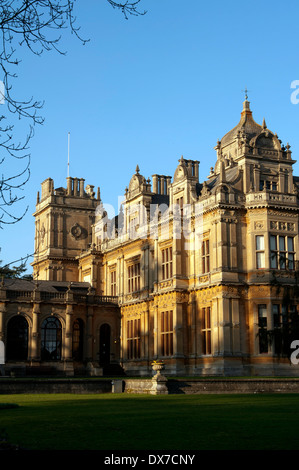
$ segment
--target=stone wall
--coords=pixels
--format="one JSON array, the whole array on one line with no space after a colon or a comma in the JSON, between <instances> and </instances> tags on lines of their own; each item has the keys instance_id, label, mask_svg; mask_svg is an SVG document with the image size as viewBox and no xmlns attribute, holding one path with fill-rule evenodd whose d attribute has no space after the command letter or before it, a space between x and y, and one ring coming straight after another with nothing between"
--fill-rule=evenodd
<instances>
[{"instance_id":1,"label":"stone wall","mask_svg":"<svg viewBox=\"0 0 299 470\"><path fill-rule=\"evenodd\" d=\"M150 378L144 379L135 378L133 379L112 379L94 378L90 379L56 378L42 378L38 379L14 378L0 377L0 394L37 393L68 393L85 394L92 393L96 394L109 393L148 394L153 392L153 383ZM252 379L168 379L167 384L168 394L192 394L249 393L299 393L299 379L289 378L276 379L270 378L260 378Z\"/></svg>"},{"instance_id":2,"label":"stone wall","mask_svg":"<svg viewBox=\"0 0 299 470\"><path fill-rule=\"evenodd\" d=\"M190 379L186 380L182 379L169 379L167 382L168 394L194 394L217 393L299 393L299 379L286 379L258 378L256 379ZM150 379L124 379L124 393L150 393L152 382Z\"/></svg>"},{"instance_id":3,"label":"stone wall","mask_svg":"<svg viewBox=\"0 0 299 470\"><path fill-rule=\"evenodd\" d=\"M90 393L99 394L112 392L112 381L108 379L107 380L81 379L50 379L46 378L34 379L10 378L0 377L0 394L13 394L26 393L31 394L38 393L67 393L86 394Z\"/></svg>"},{"instance_id":4,"label":"stone wall","mask_svg":"<svg viewBox=\"0 0 299 470\"><path fill-rule=\"evenodd\" d=\"M299 393L299 380L291 378L287 379L257 378L255 379L215 379L193 380L185 380L181 379L175 380L169 379L168 383L167 383L169 394L194 394L217 393Z\"/></svg>"}]
</instances>

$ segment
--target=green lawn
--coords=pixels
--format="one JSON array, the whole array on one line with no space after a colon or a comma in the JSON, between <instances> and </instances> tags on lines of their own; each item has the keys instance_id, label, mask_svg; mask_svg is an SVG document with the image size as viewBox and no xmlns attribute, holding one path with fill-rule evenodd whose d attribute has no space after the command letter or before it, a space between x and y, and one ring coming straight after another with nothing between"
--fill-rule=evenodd
<instances>
[{"instance_id":1,"label":"green lawn","mask_svg":"<svg viewBox=\"0 0 299 470\"><path fill-rule=\"evenodd\" d=\"M187 450L299 450L298 432L299 412L299 394L241 395L177 395L159 396L116 394L84 395L60 394L23 395L0 395L0 429L5 431L10 442L29 450ZM10 403L19 405L11 408L2 405Z\"/></svg>"}]
</instances>

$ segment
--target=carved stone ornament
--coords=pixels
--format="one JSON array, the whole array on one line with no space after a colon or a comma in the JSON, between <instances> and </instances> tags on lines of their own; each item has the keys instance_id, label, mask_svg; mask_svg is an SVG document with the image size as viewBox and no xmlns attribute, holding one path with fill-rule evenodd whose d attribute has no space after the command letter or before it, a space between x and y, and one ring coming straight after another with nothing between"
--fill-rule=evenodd
<instances>
[{"instance_id":1,"label":"carved stone ornament","mask_svg":"<svg viewBox=\"0 0 299 470\"><path fill-rule=\"evenodd\" d=\"M82 230L81 226L77 223L71 228L71 234L76 240L80 238L82 234Z\"/></svg>"},{"instance_id":2,"label":"carved stone ornament","mask_svg":"<svg viewBox=\"0 0 299 470\"><path fill-rule=\"evenodd\" d=\"M261 221L255 221L254 224L254 228L260 230L264 228L264 223Z\"/></svg>"},{"instance_id":3,"label":"carved stone ornament","mask_svg":"<svg viewBox=\"0 0 299 470\"><path fill-rule=\"evenodd\" d=\"M44 225L42 225L42 227L40 231L40 238L42 243L44 243L45 233L46 233Z\"/></svg>"}]
</instances>

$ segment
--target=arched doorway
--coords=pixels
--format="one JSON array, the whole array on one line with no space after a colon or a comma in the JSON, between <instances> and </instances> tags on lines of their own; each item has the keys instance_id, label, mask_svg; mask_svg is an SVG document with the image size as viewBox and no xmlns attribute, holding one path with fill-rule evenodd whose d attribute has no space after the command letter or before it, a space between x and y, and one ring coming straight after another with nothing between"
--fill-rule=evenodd
<instances>
[{"instance_id":1,"label":"arched doorway","mask_svg":"<svg viewBox=\"0 0 299 470\"><path fill-rule=\"evenodd\" d=\"M75 361L82 361L83 359L83 326L84 328L83 321L80 319L76 319L73 325L72 347L72 356Z\"/></svg>"},{"instance_id":2,"label":"arched doorway","mask_svg":"<svg viewBox=\"0 0 299 470\"><path fill-rule=\"evenodd\" d=\"M22 315L18 315L11 318L8 323L7 328L6 354L6 360L27 360L28 354L28 323L26 319Z\"/></svg>"},{"instance_id":3,"label":"arched doorway","mask_svg":"<svg viewBox=\"0 0 299 470\"><path fill-rule=\"evenodd\" d=\"M61 360L62 332L61 323L57 318L53 316L45 319L42 325L41 334L41 359L45 361L54 360Z\"/></svg>"},{"instance_id":4,"label":"arched doorway","mask_svg":"<svg viewBox=\"0 0 299 470\"><path fill-rule=\"evenodd\" d=\"M102 366L111 364L110 363L110 345L111 329L109 325L107 324L102 324L100 328L100 351L99 355L100 365Z\"/></svg>"}]
</instances>

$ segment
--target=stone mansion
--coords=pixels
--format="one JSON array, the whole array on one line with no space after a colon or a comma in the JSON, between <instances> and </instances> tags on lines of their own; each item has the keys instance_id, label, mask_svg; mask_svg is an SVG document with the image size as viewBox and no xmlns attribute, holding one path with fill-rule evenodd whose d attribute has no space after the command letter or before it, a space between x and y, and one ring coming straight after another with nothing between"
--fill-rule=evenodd
<instances>
[{"instance_id":1,"label":"stone mansion","mask_svg":"<svg viewBox=\"0 0 299 470\"><path fill-rule=\"evenodd\" d=\"M239 123L216 144L216 164L205 181L199 182L199 161L180 158L172 176L154 174L151 179L146 179L137 167L125 191L124 199L117 216L109 218L107 209L102 204L100 191L78 178L68 177L66 187L55 188L52 178L44 181L38 194L35 215L35 254L33 264L33 280L3 279L0 288L0 340L4 341L6 354L5 369L15 368L27 375L42 370L68 375L83 374L99 375L122 371L128 375L150 375L152 362L157 359L165 361L165 375L182 376L299 375L299 368L278 352L277 344L266 341L266 334L291 312L297 312L297 299L289 296L287 302L284 291L296 284L296 258L298 251L299 178L293 175L293 161L289 144L283 145L278 136L267 128L265 119L262 124L256 124L246 96Z\"/></svg>"}]
</instances>

